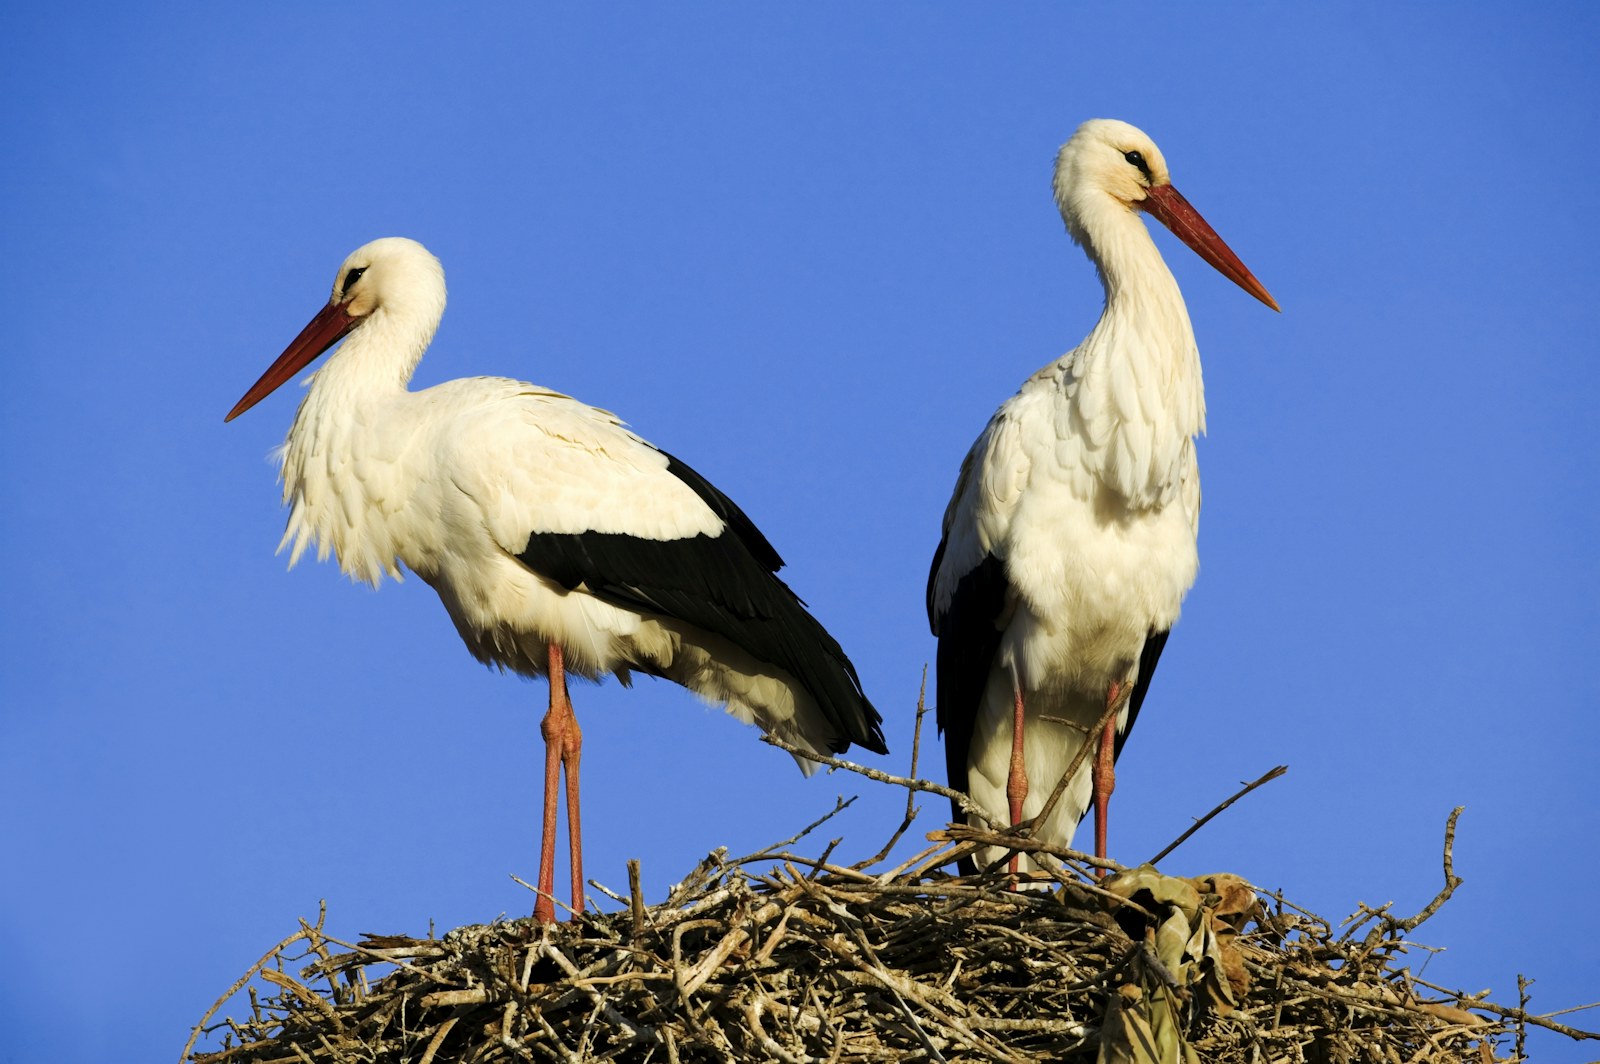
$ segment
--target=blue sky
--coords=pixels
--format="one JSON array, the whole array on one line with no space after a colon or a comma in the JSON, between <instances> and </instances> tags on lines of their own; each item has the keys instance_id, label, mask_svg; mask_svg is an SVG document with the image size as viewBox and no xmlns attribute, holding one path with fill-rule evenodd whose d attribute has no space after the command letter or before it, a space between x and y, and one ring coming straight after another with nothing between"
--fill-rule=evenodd
<instances>
[{"instance_id":1,"label":"blue sky","mask_svg":"<svg viewBox=\"0 0 1600 1064\"><path fill-rule=\"evenodd\" d=\"M1291 773L1233 809L1164 863L1175 874L1233 871L1334 918L1363 901L1415 912L1438 890L1444 818L1464 804L1455 855L1465 886L1417 938L1447 951L1426 961L1425 978L1514 1001L1520 971L1544 1010L1600 999L1600 918L1583 899L1600 866L1595 778L1600 520L1590 439L1600 376L1596 256L1600 11L1589 5L1150 6L764 5L248 7L12 6L0 17L0 299L8 326L0 418L0 547L10 559L0 630L0 916L0 1061L173 1059L211 999L325 897L334 933L417 932L528 912L533 901L508 875L534 876L542 688L476 665L420 580L373 592L309 562L289 574L273 552L284 520L270 463L297 401L288 388L229 426L221 417L318 307L343 256L374 236L411 235L443 258L451 305L418 384L483 373L524 377L616 411L738 499L791 563L785 574L852 655L887 721L893 771L905 769L919 674L934 652L921 605L927 564L959 460L995 405L1092 326L1102 296L1050 202L1052 153L1085 117L1123 117L1153 134L1183 191L1283 304L1269 313L1163 232L1157 237L1188 298L1209 385L1200 572L1119 770L1112 855L1144 860L1237 785L1284 761ZM904 797L839 775L803 781L785 757L675 686L581 688L588 874L619 888L637 856L653 898L716 845L747 853L792 833L845 793L863 796L831 829L852 859L874 851L896 825ZM1538 1060L1585 1060L1594 1051L1536 1038ZM916 830L943 823L944 803L929 801Z\"/></svg>"}]
</instances>

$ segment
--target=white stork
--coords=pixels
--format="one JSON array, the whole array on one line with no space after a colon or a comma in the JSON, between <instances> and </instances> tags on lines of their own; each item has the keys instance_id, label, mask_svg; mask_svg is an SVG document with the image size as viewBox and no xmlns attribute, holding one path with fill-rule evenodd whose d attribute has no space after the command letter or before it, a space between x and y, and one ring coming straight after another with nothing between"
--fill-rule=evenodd
<instances>
[{"instance_id":1,"label":"white stork","mask_svg":"<svg viewBox=\"0 0 1600 1064\"><path fill-rule=\"evenodd\" d=\"M1106 807L1114 780L1112 765L1142 704L1155 665L1199 565L1196 544L1200 497L1194 438L1204 430L1204 399L1198 351L1182 295L1138 213L1149 213L1223 274L1276 311L1274 299L1171 184L1162 154L1146 134L1123 121L1091 120L1080 127L1058 153L1053 188L1067 231L1094 263L1106 294L1100 321L1081 345L1035 372L993 416L963 462L932 563L926 598L930 624L937 638L937 719L946 736L947 778L986 811L1015 824L1036 816L1085 742L1100 743L1035 836L1066 847L1092 800L1096 810L1096 854L1105 857ZM1121 694L1127 701L1100 736L1088 734ZM1004 851L986 849L977 859L988 865Z\"/></svg>"},{"instance_id":2,"label":"white stork","mask_svg":"<svg viewBox=\"0 0 1600 1064\"><path fill-rule=\"evenodd\" d=\"M736 504L686 465L637 436L612 414L532 384L494 377L459 379L413 393L407 386L441 319L447 298L442 266L421 244L389 237L364 245L340 265L329 301L226 417L232 421L342 339L343 344L314 375L280 453L290 566L315 542L319 561L332 550L345 574L373 585L408 568L435 589L472 655L486 664L549 680L542 845L536 917L551 922L558 773L565 768L574 910L583 906L578 790L581 737L567 692L567 673L593 679L610 672L627 685L631 670L671 680L807 752L838 754L854 743L884 754L881 721L844 652L775 573L783 560ZM795 757L809 775L817 763Z\"/></svg>"}]
</instances>

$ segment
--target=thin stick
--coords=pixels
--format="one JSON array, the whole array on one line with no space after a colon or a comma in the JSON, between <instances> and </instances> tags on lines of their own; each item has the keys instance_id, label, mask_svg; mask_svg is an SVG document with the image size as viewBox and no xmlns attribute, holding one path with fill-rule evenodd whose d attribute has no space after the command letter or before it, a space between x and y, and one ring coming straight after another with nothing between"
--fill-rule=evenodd
<instances>
[{"instance_id":1,"label":"thin stick","mask_svg":"<svg viewBox=\"0 0 1600 1064\"><path fill-rule=\"evenodd\" d=\"M1397 918L1389 915L1388 910L1393 903L1388 903L1376 909L1362 908L1364 915L1342 936L1341 941L1352 936L1356 929L1370 919L1379 921L1369 932L1363 942L1363 948L1370 951L1415 929L1437 912L1463 882L1453 871L1453 846L1457 821L1464 808L1457 806L1447 819L1443 851L1443 867L1445 883L1442 889L1420 912L1409 918Z\"/></svg>"},{"instance_id":2,"label":"thin stick","mask_svg":"<svg viewBox=\"0 0 1600 1064\"><path fill-rule=\"evenodd\" d=\"M1518 973L1519 1009L1526 1013L1530 1000L1529 987L1531 982L1524 973ZM1520 1060L1526 1060L1526 1022L1518 1021L1515 1040L1516 1057Z\"/></svg>"},{"instance_id":3,"label":"thin stick","mask_svg":"<svg viewBox=\"0 0 1600 1064\"><path fill-rule=\"evenodd\" d=\"M867 868L882 862L912 824L917 814L914 802L916 791L908 787L906 810L903 821L876 855L854 865L858 868ZM923 719L927 711L925 698L927 669L926 663L923 668L917 703L910 767L907 778L914 780L918 778L918 768Z\"/></svg>"},{"instance_id":4,"label":"thin stick","mask_svg":"<svg viewBox=\"0 0 1600 1064\"><path fill-rule=\"evenodd\" d=\"M1173 852L1207 823L1250 792L1269 782L1286 774L1288 767L1281 764L1254 781L1243 785L1242 789L1197 820L1184 832L1147 862L1153 865L1158 863Z\"/></svg>"},{"instance_id":5,"label":"thin stick","mask_svg":"<svg viewBox=\"0 0 1600 1064\"><path fill-rule=\"evenodd\" d=\"M765 734L759 737L763 742L828 767L843 769L877 781L942 796L956 802L964 812L977 817L993 827L1001 826L994 818L975 804L966 794L932 782L898 776L842 759L803 750L773 735Z\"/></svg>"},{"instance_id":6,"label":"thin stick","mask_svg":"<svg viewBox=\"0 0 1600 1064\"><path fill-rule=\"evenodd\" d=\"M1039 814L1025 822L1023 835L1032 837L1036 828L1044 824L1096 744L1090 739L1083 743L1066 770L1062 774ZM1117 698L1106 709L1087 735L1091 737L1099 736L1126 704L1134 684L1124 682Z\"/></svg>"},{"instance_id":7,"label":"thin stick","mask_svg":"<svg viewBox=\"0 0 1600 1064\"><path fill-rule=\"evenodd\" d=\"M510 873L510 879L542 898L546 899L566 910L569 916L578 915L578 911L552 894L547 894L518 876Z\"/></svg>"},{"instance_id":8,"label":"thin stick","mask_svg":"<svg viewBox=\"0 0 1600 1064\"><path fill-rule=\"evenodd\" d=\"M1443 850L1443 869L1445 885L1438 895L1422 910L1412 917L1401 920L1394 920L1388 917L1383 918L1398 931L1408 932L1413 930L1435 914L1464 881L1453 872L1453 848L1457 821L1465 807L1457 806L1447 818Z\"/></svg>"},{"instance_id":9,"label":"thin stick","mask_svg":"<svg viewBox=\"0 0 1600 1064\"><path fill-rule=\"evenodd\" d=\"M838 795L834 808L805 827L793 836L749 855L732 861L722 860L723 865L741 865L765 859L772 853L797 842L853 804L857 796L844 797Z\"/></svg>"},{"instance_id":10,"label":"thin stick","mask_svg":"<svg viewBox=\"0 0 1600 1064\"><path fill-rule=\"evenodd\" d=\"M1540 1014L1546 1017L1551 1017L1592 1010L1600 1007L1600 1002L1592 1002L1587 1004L1572 1006ZM1530 985L1533 980L1529 980Z\"/></svg>"},{"instance_id":11,"label":"thin stick","mask_svg":"<svg viewBox=\"0 0 1600 1064\"><path fill-rule=\"evenodd\" d=\"M630 896L630 907L632 919L632 935L635 942L642 938L645 930L645 905L642 892L641 879L641 867L638 859L628 859L627 866Z\"/></svg>"},{"instance_id":12,"label":"thin stick","mask_svg":"<svg viewBox=\"0 0 1600 1064\"><path fill-rule=\"evenodd\" d=\"M1529 1012L1524 1008L1511 1008L1475 998L1469 1001L1462 1001L1462 1007L1468 1010L1479 1010L1522 1023L1532 1024L1567 1036L1576 1040L1600 1040L1600 1032L1582 1030L1550 1020L1546 1016ZM1458 997L1458 992L1418 978L1417 983L1432 990Z\"/></svg>"}]
</instances>

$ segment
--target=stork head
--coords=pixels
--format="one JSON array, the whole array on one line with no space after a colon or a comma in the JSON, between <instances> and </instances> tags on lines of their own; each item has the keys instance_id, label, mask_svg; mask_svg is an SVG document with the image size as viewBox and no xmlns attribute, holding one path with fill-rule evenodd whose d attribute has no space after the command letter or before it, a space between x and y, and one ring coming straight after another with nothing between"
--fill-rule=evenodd
<instances>
[{"instance_id":1,"label":"stork head","mask_svg":"<svg viewBox=\"0 0 1600 1064\"><path fill-rule=\"evenodd\" d=\"M1064 216L1084 214L1092 198L1109 198L1130 209L1136 209L1146 199L1152 186L1170 186L1170 175L1163 154L1146 133L1128 123L1112 119L1092 119L1082 124L1058 152L1054 182L1056 200Z\"/></svg>"},{"instance_id":2,"label":"stork head","mask_svg":"<svg viewBox=\"0 0 1600 1064\"><path fill-rule=\"evenodd\" d=\"M349 255L339 267L328 302L226 416L225 421L232 420L263 399L353 330L383 322L390 334L385 347L394 352L402 379L408 379L429 342L442 316L447 296L441 262L416 241L392 236L372 241Z\"/></svg>"},{"instance_id":3,"label":"stork head","mask_svg":"<svg viewBox=\"0 0 1600 1064\"><path fill-rule=\"evenodd\" d=\"M378 310L400 308L411 314L441 316L446 296L442 264L420 243L404 237L388 237L375 240L350 253L335 275L329 306L341 306L356 324Z\"/></svg>"},{"instance_id":4,"label":"stork head","mask_svg":"<svg viewBox=\"0 0 1600 1064\"><path fill-rule=\"evenodd\" d=\"M1054 180L1055 198L1070 235L1100 263L1102 240L1134 211L1144 211L1160 222L1210 264L1269 307L1278 311L1278 304L1215 231L1172 185L1165 157L1147 134L1126 122L1110 119L1092 119L1082 124L1058 152Z\"/></svg>"}]
</instances>

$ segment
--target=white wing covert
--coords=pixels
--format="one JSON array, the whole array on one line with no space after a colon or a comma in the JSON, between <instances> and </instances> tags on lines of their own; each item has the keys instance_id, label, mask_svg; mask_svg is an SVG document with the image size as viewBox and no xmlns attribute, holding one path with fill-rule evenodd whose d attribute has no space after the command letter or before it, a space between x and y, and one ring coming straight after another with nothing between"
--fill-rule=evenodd
<instances>
[{"instance_id":1,"label":"white wing covert","mask_svg":"<svg viewBox=\"0 0 1600 1064\"><path fill-rule=\"evenodd\" d=\"M627 429L617 416L561 394L512 380L493 380L500 394L481 399L442 427L439 435L454 488L477 503L486 529L503 551L520 554L532 533L584 534L597 533L622 534L649 540L673 540L699 535L718 536L725 524L693 490L669 471L669 457ZM487 379L457 383L488 384Z\"/></svg>"}]
</instances>

